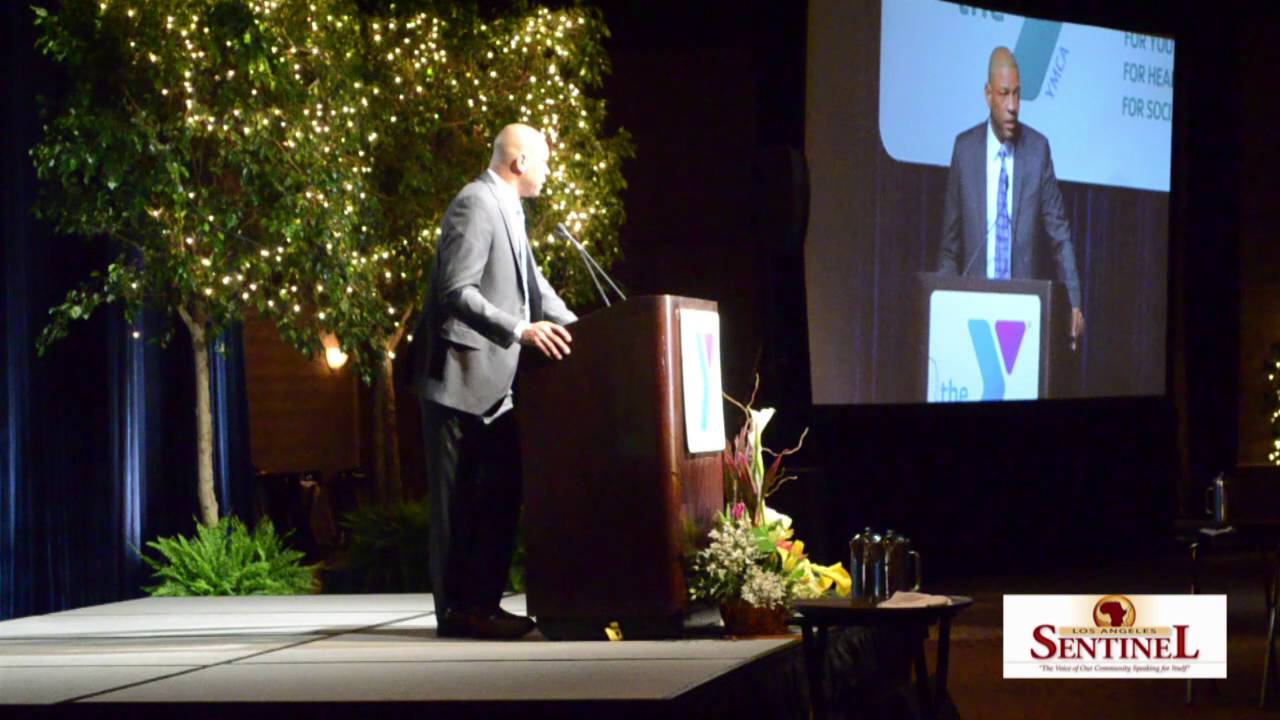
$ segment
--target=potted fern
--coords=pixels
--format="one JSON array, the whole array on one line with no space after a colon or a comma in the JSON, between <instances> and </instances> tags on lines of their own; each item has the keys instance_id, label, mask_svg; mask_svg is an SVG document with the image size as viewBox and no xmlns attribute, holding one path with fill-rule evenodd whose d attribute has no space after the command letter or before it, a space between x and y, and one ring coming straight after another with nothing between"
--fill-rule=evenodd
<instances>
[{"instance_id":1,"label":"potted fern","mask_svg":"<svg viewBox=\"0 0 1280 720\"><path fill-rule=\"evenodd\" d=\"M143 561L151 568L158 584L142 588L152 596L203 596L292 595L314 593L318 588L316 573L321 564L302 565L304 554L287 546L288 535L278 535L269 519L262 519L251 533L238 517L223 517L213 528L197 523L195 536L190 538L182 536L162 537L145 544L160 555L159 559L142 555Z\"/></svg>"}]
</instances>

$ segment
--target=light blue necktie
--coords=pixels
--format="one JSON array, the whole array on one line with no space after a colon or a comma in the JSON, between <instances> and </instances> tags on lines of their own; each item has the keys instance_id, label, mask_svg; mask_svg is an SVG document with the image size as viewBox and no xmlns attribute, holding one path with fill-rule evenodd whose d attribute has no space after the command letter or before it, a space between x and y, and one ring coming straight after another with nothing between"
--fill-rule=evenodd
<instances>
[{"instance_id":1,"label":"light blue necktie","mask_svg":"<svg viewBox=\"0 0 1280 720\"><path fill-rule=\"evenodd\" d=\"M1010 265L1011 225L1008 208L1007 195L1009 184L1009 179L1005 161L1009 153L1007 147L1002 147L999 152L1000 166L1000 173L998 183L995 234L994 279L1007 279L1011 278Z\"/></svg>"}]
</instances>

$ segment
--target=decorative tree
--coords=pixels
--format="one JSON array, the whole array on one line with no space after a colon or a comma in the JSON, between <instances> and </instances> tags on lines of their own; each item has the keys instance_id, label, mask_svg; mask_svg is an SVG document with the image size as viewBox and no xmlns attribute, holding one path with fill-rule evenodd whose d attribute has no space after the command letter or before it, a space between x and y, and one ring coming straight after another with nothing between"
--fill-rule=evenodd
<instances>
[{"instance_id":1,"label":"decorative tree","mask_svg":"<svg viewBox=\"0 0 1280 720\"><path fill-rule=\"evenodd\" d=\"M335 332L349 352L364 347L362 374L374 380L374 459L380 499L398 498L401 490L393 360L398 347L415 325L427 284L441 217L453 195L488 164L491 140L505 123L520 121L542 129L553 147L553 170L542 199L529 207L529 235L542 268L571 303L586 301L593 286L573 250L552 237L554 224L565 221L606 265L618 257L617 230L623 218L619 193L625 186L619 166L633 152L625 130L604 138L605 104L586 94L599 86L609 67L601 43L607 32L598 13L587 9L522 11L487 20L468 7L447 4L430 12L398 13L393 4L384 13L365 17L362 32L366 85L359 105L369 113L356 125L364 136L372 138L372 185L378 201L364 205L359 224L365 245L359 257L376 265L372 286L356 288L359 296L380 298L385 314L332 328L329 320L345 317L343 293L332 292L319 300L325 311L314 316L318 332Z\"/></svg>"},{"instance_id":2,"label":"decorative tree","mask_svg":"<svg viewBox=\"0 0 1280 720\"><path fill-rule=\"evenodd\" d=\"M1272 440L1272 446L1267 459L1273 464L1280 465L1280 343L1273 343L1270 349L1270 357L1262 364L1267 380L1267 390L1264 394L1264 403L1268 416Z\"/></svg>"},{"instance_id":3,"label":"decorative tree","mask_svg":"<svg viewBox=\"0 0 1280 720\"><path fill-rule=\"evenodd\" d=\"M195 363L200 520L210 528L218 522L218 505L213 489L208 342L251 308L276 322L283 336L305 352L319 345L308 318L324 283L345 287L366 286L373 268L343 261L361 249L357 218L377 201L363 189L370 169L361 140L346 131L360 96L355 7L339 0L229 2L224 0L153 0L136 3L103 0L97 3L66 2L57 14L35 8L39 48L65 67L71 87L31 153L44 189L38 211L63 232L110 244L116 259L54 307L39 343L41 352L68 332L70 321L87 318L103 303L121 303L131 323L143 308L157 308L167 321L157 340L168 342L176 315L189 332ZM350 299L343 320L349 324L374 313L373 303Z\"/></svg>"},{"instance_id":4,"label":"decorative tree","mask_svg":"<svg viewBox=\"0 0 1280 720\"><path fill-rule=\"evenodd\" d=\"M360 13L352 0L154 0L136 3L107 0L95 4L69 3L56 14L36 8L40 49L65 66L72 84L32 155L45 188L39 209L60 231L111 244L116 259L56 306L39 344L41 352L103 303L121 303L130 321L149 306L168 319L157 340L168 342L176 315L189 332L195 358L199 496L202 522L212 527L219 516L213 490L208 348L210 340L249 311L273 321L283 338L306 354L318 350L321 333L335 333L365 381L376 380L375 469L384 500L400 495L392 361L424 296L440 218L452 195L485 166L491 138L507 122L521 121L543 129L552 145L554 169L540 202L530 208L528 228L540 265L571 303L586 299L590 284L572 251L552 237L550 229L563 220L606 265L618 257L617 229L622 221L620 162L632 152L626 132L603 138L604 104L588 97L608 69L601 42L607 31L595 11L537 9L486 20L472 8L445 3L429 12L406 16L392 4L384 12Z\"/></svg>"}]
</instances>

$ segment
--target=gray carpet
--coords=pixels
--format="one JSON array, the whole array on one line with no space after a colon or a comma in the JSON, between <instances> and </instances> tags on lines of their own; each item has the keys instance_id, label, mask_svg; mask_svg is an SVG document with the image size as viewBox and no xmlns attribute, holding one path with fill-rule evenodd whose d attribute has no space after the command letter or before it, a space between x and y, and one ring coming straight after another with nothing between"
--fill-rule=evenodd
<instances>
[{"instance_id":1,"label":"gray carpet","mask_svg":"<svg viewBox=\"0 0 1280 720\"><path fill-rule=\"evenodd\" d=\"M734 641L719 639L605 642L548 642L536 633L514 643L437 638L431 595L354 595L289 597L142 599L0 623L0 704L208 702L465 702L617 700L646 701L672 699L798 641L798 636ZM524 613L524 596L512 596L502 603L510 611Z\"/></svg>"}]
</instances>

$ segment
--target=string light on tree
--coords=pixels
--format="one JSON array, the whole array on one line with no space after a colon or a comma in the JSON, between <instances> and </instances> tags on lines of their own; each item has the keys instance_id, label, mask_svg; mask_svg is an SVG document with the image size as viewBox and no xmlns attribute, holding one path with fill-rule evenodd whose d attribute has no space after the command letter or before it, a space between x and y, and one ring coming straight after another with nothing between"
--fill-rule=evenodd
<instances>
[{"instance_id":1,"label":"string light on tree","mask_svg":"<svg viewBox=\"0 0 1280 720\"><path fill-rule=\"evenodd\" d=\"M360 376L390 383L390 359L411 323L425 288L440 218L460 179L473 175L487 160L489 140L501 125L518 117L538 122L552 145L554 170L541 199L527 208L530 237L541 238L569 215L582 238L606 266L617 258L622 161L631 153L627 135L604 136L604 104L592 97L609 65L600 44L605 31L597 10L540 8L483 22L466 8L450 9L450 22L431 14L353 21L361 11L354 0L316 0L306 3L259 0L229 5L200 0L130 6L65 4L57 15L44 13L46 50L64 59L86 58L75 46L116 45L125 67L67 67L91 113L55 115L46 140L32 152L43 181L60 190L48 205L70 232L124 239L112 271L80 288L54 310L47 342L111 297L132 312L152 306L164 316L213 333L251 312L276 323L282 337L305 351L318 349L320 332L337 327ZM564 244L538 242L538 264L571 303L589 300L590 280ZM101 113L128 118L137 142L105 142ZM117 172L61 173L71 162ZM155 136L181 139L157 146ZM137 287L166 289L145 295Z\"/></svg>"},{"instance_id":2,"label":"string light on tree","mask_svg":"<svg viewBox=\"0 0 1280 720\"><path fill-rule=\"evenodd\" d=\"M1271 449L1268 455L1268 461L1273 464L1280 465L1280 379L1280 343L1276 343L1271 346L1269 357L1263 364L1263 369L1267 379L1267 389L1264 393L1264 408L1267 413L1272 440Z\"/></svg>"}]
</instances>

